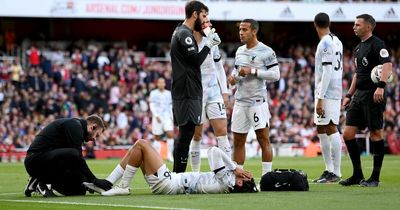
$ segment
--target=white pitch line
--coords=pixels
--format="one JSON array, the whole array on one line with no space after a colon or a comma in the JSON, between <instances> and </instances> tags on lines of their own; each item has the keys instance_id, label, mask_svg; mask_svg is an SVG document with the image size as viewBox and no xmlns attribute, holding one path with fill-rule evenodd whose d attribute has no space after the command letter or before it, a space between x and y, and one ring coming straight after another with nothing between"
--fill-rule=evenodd
<instances>
[{"instance_id":1,"label":"white pitch line","mask_svg":"<svg viewBox=\"0 0 400 210\"><path fill-rule=\"evenodd\" d=\"M116 204L106 204L92 203L72 202L68 202L48 201L44 201L24 200L16 200L0 199L0 201L8 202L25 203L38 203L53 204L57 204L76 205L95 206L117 207L133 208L152 209L163 209L182 210L195 210L197 209L179 208L170 207L152 206L136 205Z\"/></svg>"},{"instance_id":2,"label":"white pitch line","mask_svg":"<svg viewBox=\"0 0 400 210\"><path fill-rule=\"evenodd\" d=\"M15 192L12 192L8 193L0 193L0 196L7 195L15 195L20 194L21 195L24 193L22 192L17 192L19 193Z\"/></svg>"}]
</instances>

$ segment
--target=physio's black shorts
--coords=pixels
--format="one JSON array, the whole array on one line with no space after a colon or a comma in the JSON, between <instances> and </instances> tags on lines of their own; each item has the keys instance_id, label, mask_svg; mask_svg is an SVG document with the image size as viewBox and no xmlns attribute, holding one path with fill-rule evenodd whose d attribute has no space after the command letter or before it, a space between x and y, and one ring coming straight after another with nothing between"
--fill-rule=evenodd
<instances>
[{"instance_id":1,"label":"physio's black shorts","mask_svg":"<svg viewBox=\"0 0 400 210\"><path fill-rule=\"evenodd\" d=\"M386 93L385 96L385 101L378 103L373 102L373 97L375 90L357 90L355 93L353 98L347 110L346 119L346 126L355 126L361 129L365 129L367 126L369 130L378 130L383 128L383 114L385 110L386 102Z\"/></svg>"},{"instance_id":2,"label":"physio's black shorts","mask_svg":"<svg viewBox=\"0 0 400 210\"><path fill-rule=\"evenodd\" d=\"M185 100L173 100L173 108L174 122L177 126L181 126L185 125L189 122L194 123L192 124L198 125L201 123L202 107L202 100L200 99L187 99Z\"/></svg>"}]
</instances>

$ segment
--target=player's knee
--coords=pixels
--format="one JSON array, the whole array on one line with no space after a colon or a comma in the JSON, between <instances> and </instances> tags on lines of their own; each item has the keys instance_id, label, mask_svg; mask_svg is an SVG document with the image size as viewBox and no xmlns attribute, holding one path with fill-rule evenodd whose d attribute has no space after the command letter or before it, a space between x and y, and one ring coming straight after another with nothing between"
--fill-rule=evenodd
<instances>
[{"instance_id":1,"label":"player's knee","mask_svg":"<svg viewBox=\"0 0 400 210\"><path fill-rule=\"evenodd\" d=\"M147 141L143 139L140 139L136 141L135 145L139 146L140 147L144 147L148 145L149 145L148 141Z\"/></svg>"},{"instance_id":2,"label":"player's knee","mask_svg":"<svg viewBox=\"0 0 400 210\"><path fill-rule=\"evenodd\" d=\"M371 130L370 133L370 137L373 141L377 140L381 140L383 137L382 130Z\"/></svg>"}]
</instances>

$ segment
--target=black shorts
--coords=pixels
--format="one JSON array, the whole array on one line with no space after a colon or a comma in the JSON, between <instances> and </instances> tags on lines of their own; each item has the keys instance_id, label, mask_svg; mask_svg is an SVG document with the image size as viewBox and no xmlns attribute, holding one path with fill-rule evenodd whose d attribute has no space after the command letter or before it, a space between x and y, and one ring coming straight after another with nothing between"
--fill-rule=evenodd
<instances>
[{"instance_id":1,"label":"black shorts","mask_svg":"<svg viewBox=\"0 0 400 210\"><path fill-rule=\"evenodd\" d=\"M187 99L185 100L173 100L173 111L174 121L175 125L180 126L186 125L186 124L190 122L196 125L200 125L201 121L202 109L202 100L200 99Z\"/></svg>"},{"instance_id":2,"label":"black shorts","mask_svg":"<svg viewBox=\"0 0 400 210\"><path fill-rule=\"evenodd\" d=\"M386 93L385 96L385 101L378 103L373 102L373 97L375 90L357 90L347 110L346 119L346 126L355 126L362 130L366 128L366 127L370 130L378 130L383 128L383 115L385 110L386 104Z\"/></svg>"}]
</instances>

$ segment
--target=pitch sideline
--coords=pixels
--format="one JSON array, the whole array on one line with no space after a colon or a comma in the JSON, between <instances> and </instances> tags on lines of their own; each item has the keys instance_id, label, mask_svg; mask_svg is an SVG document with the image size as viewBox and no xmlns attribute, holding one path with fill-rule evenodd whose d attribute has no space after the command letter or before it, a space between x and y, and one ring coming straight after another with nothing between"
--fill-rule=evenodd
<instances>
[{"instance_id":1,"label":"pitch sideline","mask_svg":"<svg viewBox=\"0 0 400 210\"><path fill-rule=\"evenodd\" d=\"M195 210L197 209L181 208L168 207L154 206L132 205L120 204L106 204L92 203L74 202L54 201L31 200L18 200L4 199L0 199L0 202L6 202L25 203L36 203L53 204L57 204L76 205L95 206L99 206L116 207L132 208L147 209L163 209L182 210Z\"/></svg>"}]
</instances>

